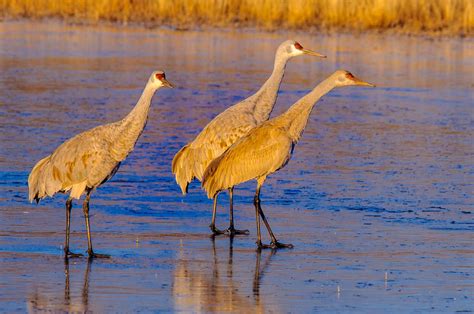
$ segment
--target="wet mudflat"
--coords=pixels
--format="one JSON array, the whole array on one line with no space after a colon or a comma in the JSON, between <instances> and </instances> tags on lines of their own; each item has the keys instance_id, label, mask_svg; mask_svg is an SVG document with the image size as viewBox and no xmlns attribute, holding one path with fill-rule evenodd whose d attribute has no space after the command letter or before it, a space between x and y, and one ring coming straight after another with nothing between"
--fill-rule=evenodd
<instances>
[{"instance_id":1,"label":"wet mudflat","mask_svg":"<svg viewBox=\"0 0 474 314\"><path fill-rule=\"evenodd\" d=\"M474 43L471 39L431 39L382 36L310 36L306 34L237 32L183 32L129 28L70 26L54 23L4 22L0 24L0 200L0 312L51 311L167 311L330 312L473 311L474 147L473 97ZM268 179L262 193L263 208L279 240L295 244L295 249L257 252L254 244L256 235L252 199L255 182L246 183L236 189L236 227L250 229L250 236L209 238L211 203L194 182L187 197L182 197L170 170L171 159L181 146L193 138L210 119L233 103L253 93L268 76L272 68L274 49L286 38L294 38L309 48L328 55L325 61L304 57L290 60L273 115L279 114L336 69L343 68L379 86L375 89L349 88L332 91L313 111L311 120L288 166ZM94 126L122 118L134 106L150 73L157 69L166 70L167 78L178 86L173 90L159 90L154 99L147 126L137 145L113 179L93 193L91 205L93 239L96 251L113 255L107 260L70 259L67 264L62 257L65 221L64 195L45 200L38 206L27 203L27 176L33 165L69 137ZM76 201L72 218L72 251L84 251L87 246L81 204ZM227 203L223 194L218 227L227 227Z\"/></svg>"}]
</instances>

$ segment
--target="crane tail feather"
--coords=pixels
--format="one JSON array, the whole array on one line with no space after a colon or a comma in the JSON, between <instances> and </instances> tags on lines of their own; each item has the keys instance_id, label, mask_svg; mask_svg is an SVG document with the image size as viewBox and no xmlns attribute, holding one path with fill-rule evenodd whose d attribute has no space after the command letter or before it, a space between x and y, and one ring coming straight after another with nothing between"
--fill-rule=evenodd
<instances>
[{"instance_id":1,"label":"crane tail feather","mask_svg":"<svg viewBox=\"0 0 474 314\"><path fill-rule=\"evenodd\" d=\"M47 156L39 161L33 168L28 178L29 196L29 200L31 203L35 200L38 204L40 200L46 196L45 186L42 183L42 175L50 159L50 156Z\"/></svg>"},{"instance_id":2,"label":"crane tail feather","mask_svg":"<svg viewBox=\"0 0 474 314\"><path fill-rule=\"evenodd\" d=\"M194 156L193 151L188 144L182 148L174 157L172 163L172 171L175 177L177 183L180 187L183 195L187 195L189 183L195 178L194 169L195 160Z\"/></svg>"},{"instance_id":3,"label":"crane tail feather","mask_svg":"<svg viewBox=\"0 0 474 314\"><path fill-rule=\"evenodd\" d=\"M223 154L217 158L213 160L205 170L204 173L202 183L202 188L206 191L208 198L212 199L218 192L222 190L223 185L222 178L219 182L219 175L217 174L218 168L220 162L223 157Z\"/></svg>"}]
</instances>

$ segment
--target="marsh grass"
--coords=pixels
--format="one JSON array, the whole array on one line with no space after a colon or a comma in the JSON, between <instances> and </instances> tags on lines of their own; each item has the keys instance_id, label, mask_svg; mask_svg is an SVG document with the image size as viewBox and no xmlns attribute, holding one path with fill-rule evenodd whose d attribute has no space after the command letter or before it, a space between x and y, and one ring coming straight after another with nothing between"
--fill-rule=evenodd
<instances>
[{"instance_id":1,"label":"marsh grass","mask_svg":"<svg viewBox=\"0 0 474 314\"><path fill-rule=\"evenodd\" d=\"M150 25L170 25L180 27L188 27L196 25L221 26L254 26L270 30L281 29L315 29L324 30L339 29L360 31L369 29L384 30L393 29L411 33L433 32L464 35L472 35L474 31L474 4L473 0L290 0L118 0L0 0L0 12L3 17L47 18L58 17L67 20L87 22L110 21L124 23L144 23Z\"/></svg>"}]
</instances>

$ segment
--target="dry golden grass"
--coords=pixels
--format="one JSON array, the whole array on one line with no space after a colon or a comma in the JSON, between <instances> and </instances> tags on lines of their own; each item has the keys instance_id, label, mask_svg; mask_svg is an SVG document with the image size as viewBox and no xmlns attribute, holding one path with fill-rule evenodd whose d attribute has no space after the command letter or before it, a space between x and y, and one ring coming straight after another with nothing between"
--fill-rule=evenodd
<instances>
[{"instance_id":1,"label":"dry golden grass","mask_svg":"<svg viewBox=\"0 0 474 314\"><path fill-rule=\"evenodd\" d=\"M179 26L204 25L217 26L232 26L237 25L254 26L270 29L288 28L293 29L338 29L355 30L378 29L382 30L393 29L414 33L425 32L435 32L470 35L474 34L474 0L295 0L49 0L0 0L0 11L2 16L35 18L58 17L68 20L94 22L104 20L109 21L146 23L156 25L164 24Z\"/></svg>"}]
</instances>

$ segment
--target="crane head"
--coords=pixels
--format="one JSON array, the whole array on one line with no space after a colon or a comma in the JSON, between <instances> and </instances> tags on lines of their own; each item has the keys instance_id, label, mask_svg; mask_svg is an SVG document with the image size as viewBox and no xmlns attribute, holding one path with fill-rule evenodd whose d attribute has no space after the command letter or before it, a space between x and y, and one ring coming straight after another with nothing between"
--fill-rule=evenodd
<instances>
[{"instance_id":1,"label":"crane head","mask_svg":"<svg viewBox=\"0 0 474 314\"><path fill-rule=\"evenodd\" d=\"M336 83L335 81L336 86L364 86L375 87L375 85L364 81L354 76L351 72L344 70L338 70L334 74Z\"/></svg>"},{"instance_id":2,"label":"crane head","mask_svg":"<svg viewBox=\"0 0 474 314\"><path fill-rule=\"evenodd\" d=\"M279 48L289 57L293 57L303 55L307 55L316 56L322 58L326 58L326 56L305 48L298 42L293 40L288 40L281 44Z\"/></svg>"},{"instance_id":3,"label":"crane head","mask_svg":"<svg viewBox=\"0 0 474 314\"><path fill-rule=\"evenodd\" d=\"M175 87L166 79L166 76L164 72L162 71L154 71L151 76L149 80L149 82L155 86L157 88L166 87L171 88Z\"/></svg>"}]
</instances>

